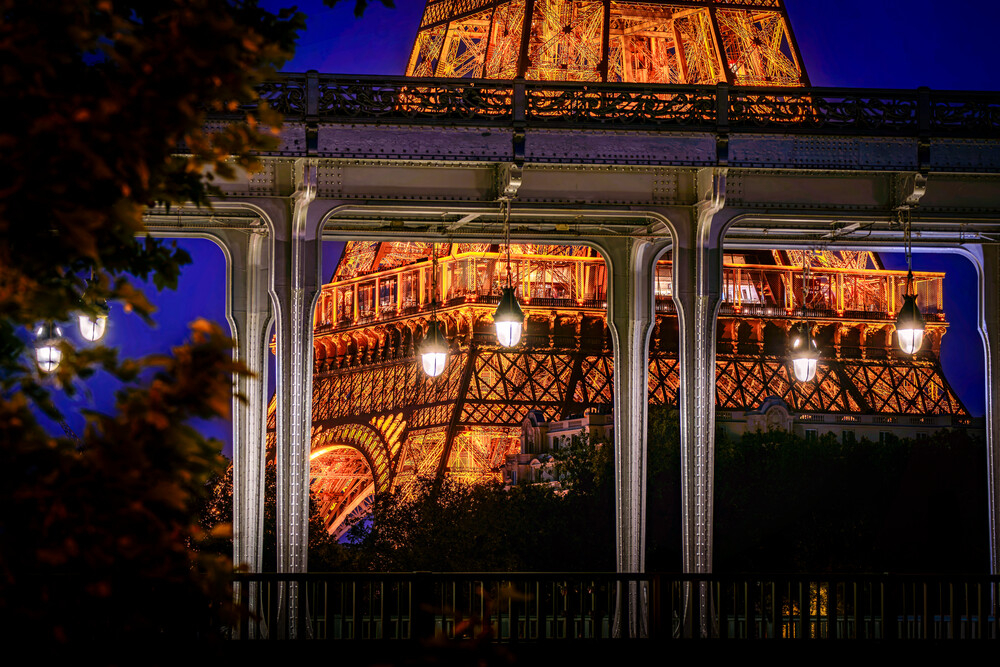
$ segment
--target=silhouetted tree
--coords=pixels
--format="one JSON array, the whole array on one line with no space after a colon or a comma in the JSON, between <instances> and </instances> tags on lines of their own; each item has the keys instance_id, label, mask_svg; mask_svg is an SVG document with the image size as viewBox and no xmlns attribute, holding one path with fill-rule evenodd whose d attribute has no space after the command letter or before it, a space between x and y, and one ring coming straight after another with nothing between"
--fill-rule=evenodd
<instances>
[{"instance_id":1,"label":"silhouetted tree","mask_svg":"<svg viewBox=\"0 0 1000 667\"><path fill-rule=\"evenodd\" d=\"M157 287L174 286L187 254L143 235L143 215L150 205L205 204L216 191L212 179L256 167L255 151L273 144L280 118L258 104L254 84L271 74L289 54L303 16L290 11L277 16L259 8L255 0L208 2L201 0L40 0L33 2L0 1L0 65L5 89L4 122L0 130L0 369L0 497L6 509L0 536L0 622L9 636L67 640L100 636L185 635L206 627L198 614L228 597L224 590L229 561L198 555L188 547L201 536L196 509L208 478L223 465L219 443L208 441L185 423L191 417L209 418L229 415L233 373L242 371L231 359L230 341L213 324L195 322L192 344L139 362L119 361L115 352L99 346L77 351L64 344L62 364L53 376L42 377L24 352L35 322L71 320L77 310L92 311L107 298L147 318L153 308L127 277L152 278ZM59 418L48 390L74 391L76 381L100 367L125 382L113 416L92 414L80 442L49 436L35 422L35 408ZM205 123L209 112L226 113L232 122L220 127Z\"/></svg>"},{"instance_id":2,"label":"silhouetted tree","mask_svg":"<svg viewBox=\"0 0 1000 667\"><path fill-rule=\"evenodd\" d=\"M175 355L140 364L155 373L149 387L127 387L120 392L115 415L93 414L79 445L49 436L38 426L23 395L13 394L0 402L0 493L5 509L0 547L0 620L8 636L36 640L72 640L113 637L191 637L208 632L210 607L226 605L230 559L192 551L189 544L205 535L197 523L196 506L212 473L223 465L218 442L207 440L185 422L190 418L213 418L228 411L233 372L239 370L231 357L230 341L212 323L195 322L191 346L175 349Z\"/></svg>"}]
</instances>

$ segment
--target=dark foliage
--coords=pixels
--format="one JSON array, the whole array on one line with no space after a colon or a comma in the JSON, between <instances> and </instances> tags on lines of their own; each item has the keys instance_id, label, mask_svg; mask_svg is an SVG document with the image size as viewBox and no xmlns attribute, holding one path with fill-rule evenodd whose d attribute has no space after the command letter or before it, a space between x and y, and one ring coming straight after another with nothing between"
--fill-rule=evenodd
<instances>
[{"instance_id":1,"label":"dark foliage","mask_svg":"<svg viewBox=\"0 0 1000 667\"><path fill-rule=\"evenodd\" d=\"M498 484L471 485L459 482L445 482L436 494L434 484L427 480L410 497L397 494L376 501L371 521L355 526L351 533L355 563L359 569L377 571L476 571L607 570L614 567L612 542L607 537L607 507L597 496L561 497L545 486L521 485L506 490Z\"/></svg>"},{"instance_id":2,"label":"dark foliage","mask_svg":"<svg viewBox=\"0 0 1000 667\"><path fill-rule=\"evenodd\" d=\"M193 552L189 544L204 537L195 508L211 475L222 463L218 442L208 441L185 423L191 417L205 418L228 414L233 371L240 370L232 360L230 342L214 324L196 322L191 346L175 349L175 355L144 364L157 371L150 387L130 387L120 392L116 415L93 415L80 445L49 436L35 423L24 397L18 394L0 402L0 490L6 513L0 530L0 622L9 636L41 641L121 637L199 637L210 631L208 616L212 606L222 609L227 605L229 558ZM228 532L228 523L215 527L215 534Z\"/></svg>"},{"instance_id":3,"label":"dark foliage","mask_svg":"<svg viewBox=\"0 0 1000 667\"><path fill-rule=\"evenodd\" d=\"M942 432L923 440L896 439L880 444L866 440L841 442L832 434L812 441L779 431L732 437L720 431L716 440L714 562L715 571L810 572L984 572L988 564L985 444L958 430ZM652 410L650 419L647 553L649 570L680 570L680 461L677 423Z\"/></svg>"},{"instance_id":4,"label":"dark foliage","mask_svg":"<svg viewBox=\"0 0 1000 667\"><path fill-rule=\"evenodd\" d=\"M106 298L148 319L153 308L128 278L151 278L157 287L173 287L187 254L143 234L147 207L206 203L216 191L213 181L256 166L255 151L272 144L281 118L256 105L255 83L272 74L288 55L304 17L294 12L268 13L253 0L125 0L0 0L0 75L5 89L4 122L0 129L0 458L0 499L6 510L0 529L0 622L8 635L36 640L184 636L202 633L211 605L227 605L229 560L190 550L202 536L196 510L210 475L223 469L219 448L185 424L189 418L229 417L233 373L243 371L231 358L231 343L213 324L195 322L192 344L142 361L118 361L116 352L99 346L77 351L63 344L64 358L56 375L42 376L26 356L24 342L37 321L66 322L79 310L93 312ZM92 414L80 443L49 436L36 424L35 409L59 417L48 391L71 391L98 367L125 381L114 415ZM221 129L205 124L208 112L226 112L234 121Z\"/></svg>"},{"instance_id":5,"label":"dark foliage","mask_svg":"<svg viewBox=\"0 0 1000 667\"><path fill-rule=\"evenodd\" d=\"M322 519L317 510L318 501L311 496L308 557L309 569L314 572L327 571L345 571L354 569L349 552L327 532ZM228 526L233 517L233 480L234 466L230 463L224 474L214 476L209 485L210 495L202 505L199 514L199 522L203 530L211 536L219 526ZM267 572L277 572L277 543L276 468L271 460L265 467L262 544L262 571ZM198 551L229 557L233 554L232 532L225 531L211 539L202 540L197 546ZM236 569L244 569L244 564L234 563Z\"/></svg>"},{"instance_id":6,"label":"dark foliage","mask_svg":"<svg viewBox=\"0 0 1000 667\"><path fill-rule=\"evenodd\" d=\"M715 570L721 572L983 572L988 563L985 446L962 431L942 432L925 440L891 439L883 445L866 441L840 443L833 435L811 441L779 431L731 437L719 432L716 447ZM429 480L412 492L377 499L372 516L350 531L351 546L333 543L314 516L310 531L310 570L435 571L609 571L614 569L614 477L611 445L575 441L558 455L566 493L558 494L548 486L519 485L507 490L497 484L444 483L439 492ZM672 572L681 571L680 451L677 415L665 410L650 410L647 467L647 570ZM265 516L266 550L273 568L274 522L273 500L268 500ZM273 473L268 484L273 499Z\"/></svg>"}]
</instances>

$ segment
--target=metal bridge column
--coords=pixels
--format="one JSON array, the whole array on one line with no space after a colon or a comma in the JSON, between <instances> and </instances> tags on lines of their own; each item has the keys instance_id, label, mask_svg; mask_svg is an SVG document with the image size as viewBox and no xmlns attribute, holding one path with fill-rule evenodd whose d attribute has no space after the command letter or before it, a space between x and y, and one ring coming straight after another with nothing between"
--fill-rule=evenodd
<instances>
[{"instance_id":1,"label":"metal bridge column","mask_svg":"<svg viewBox=\"0 0 1000 667\"><path fill-rule=\"evenodd\" d=\"M276 376L277 568L280 573L302 573L307 571L308 513L313 360L312 332L314 301L319 290L319 277L322 217L309 207L316 195L317 160L304 158L297 161L295 172L296 189L282 219L274 219L274 234L271 250L272 281L271 290L276 319ZM298 583L290 583L280 588L277 638L300 638L300 626L306 627L306 605L300 604Z\"/></svg>"},{"instance_id":2,"label":"metal bridge column","mask_svg":"<svg viewBox=\"0 0 1000 667\"><path fill-rule=\"evenodd\" d=\"M652 323L654 254L652 244L624 237L604 241L604 246L611 279L608 293L609 326L614 346L614 457L616 488L616 556L618 572L637 573L644 571L645 533L645 511L647 384L648 365L647 346ZM614 623L616 636L647 636L645 591L638 590L636 582L630 582L627 597L621 589Z\"/></svg>"},{"instance_id":3,"label":"metal bridge column","mask_svg":"<svg viewBox=\"0 0 1000 667\"><path fill-rule=\"evenodd\" d=\"M980 316L985 346L986 374L986 420L989 522L990 574L1000 574L1000 488L1000 290L1000 246L983 244L981 265ZM999 601L995 597L992 601L994 614Z\"/></svg>"},{"instance_id":4,"label":"metal bridge column","mask_svg":"<svg viewBox=\"0 0 1000 667\"><path fill-rule=\"evenodd\" d=\"M233 491L233 565L245 567L249 572L260 572L262 567L265 442L267 402L267 335L271 320L268 293L269 273L266 236L262 231L222 230L211 234L225 247L228 260L229 299L227 313L236 345L234 354L253 376L238 376L234 389L233 408L233 446L234 468ZM239 605L242 597L246 597L251 618L257 613L258 595L255 584L251 584L248 591L234 590L235 602ZM252 638L256 635L255 623L251 619L249 627L240 629L244 636Z\"/></svg>"},{"instance_id":5,"label":"metal bridge column","mask_svg":"<svg viewBox=\"0 0 1000 667\"><path fill-rule=\"evenodd\" d=\"M723 234L732 214L722 215L725 200L726 168L710 168L699 171L697 183L699 200L693 209L689 209L686 224L678 220L676 245L673 250L673 298L678 312L680 377L680 413L683 569L686 573L707 574L712 571L715 409L716 374L715 370L716 314L722 300ZM697 620L699 636L711 636L708 585L704 584L686 590L683 625L685 634L694 632L694 624Z\"/></svg>"}]
</instances>

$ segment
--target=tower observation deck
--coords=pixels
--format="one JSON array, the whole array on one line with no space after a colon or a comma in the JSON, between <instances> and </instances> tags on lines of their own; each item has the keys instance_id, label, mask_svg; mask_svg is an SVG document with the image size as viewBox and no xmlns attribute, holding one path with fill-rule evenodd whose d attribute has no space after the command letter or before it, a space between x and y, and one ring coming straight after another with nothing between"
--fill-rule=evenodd
<instances>
[{"instance_id":1,"label":"tower observation deck","mask_svg":"<svg viewBox=\"0 0 1000 667\"><path fill-rule=\"evenodd\" d=\"M406 488L421 478L497 479L506 456L518 453L521 425L531 410L552 421L612 405L613 357L607 322L607 268L602 257L586 245L553 246L513 243L510 256L512 282L527 319L520 345L507 349L497 345L491 318L507 276L507 255L498 243L445 243L349 241L331 282L323 287L315 309L311 465L311 487L331 532L342 534L350 516L366 512L375 494ZM906 279L905 272L887 271L872 251L734 250L724 254L722 305L716 330L716 412L751 412L777 397L801 422L847 422L865 417L888 426L934 417L967 422L970 416L942 374L938 354L947 323L943 309L943 273L915 272L915 288L928 326L922 349L911 358L896 351L894 326ZM799 86L809 84L781 0L618 2L595 0L428 0L406 73L412 76L540 79L604 82ZM678 322L672 298L672 261L660 260L655 274L655 327L648 345L648 404L677 406L679 393ZM814 381L795 383L787 356L788 330L805 316L815 332L821 355ZM435 282L438 290L436 314L451 348L445 371L435 379L421 371L415 351L429 328ZM436 280L431 278L433 249L438 253ZM267 427L274 429L273 403Z\"/></svg>"}]
</instances>

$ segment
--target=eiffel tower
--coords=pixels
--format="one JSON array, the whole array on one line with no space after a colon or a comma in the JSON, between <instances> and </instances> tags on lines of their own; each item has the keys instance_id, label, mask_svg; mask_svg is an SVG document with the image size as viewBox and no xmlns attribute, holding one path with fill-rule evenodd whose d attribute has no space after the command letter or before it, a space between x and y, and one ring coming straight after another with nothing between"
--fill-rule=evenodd
<instances>
[{"instance_id":1,"label":"eiffel tower","mask_svg":"<svg viewBox=\"0 0 1000 667\"><path fill-rule=\"evenodd\" d=\"M797 86L809 84L782 0L732 0L619 2L611 0L428 0L407 68L407 76L611 82L616 83L710 84L724 82L737 85L770 86Z\"/></svg>"},{"instance_id":2,"label":"eiffel tower","mask_svg":"<svg viewBox=\"0 0 1000 667\"><path fill-rule=\"evenodd\" d=\"M510 259L513 282L526 315L525 334L517 348L500 348L493 332L492 317L507 270L505 254L497 243L348 242L331 282L323 287L315 312L311 487L331 532L342 535L350 517L366 514L374 495L413 484L419 478L497 479L505 458L519 453L521 426L530 412L552 421L611 406L614 368L607 325L607 272L603 259L587 246L512 245ZM894 319L902 301L906 273L885 270L875 253L822 250L807 254L800 250L726 252L723 267L725 298L717 326L716 405L718 419L751 414L778 399L803 423L839 423L865 415L887 426L934 415L965 419L969 414L943 376L938 355L947 324L942 307L943 274L917 273L915 279L928 327L924 348L911 359L895 351ZM428 0L406 73L411 76L513 78L643 84L809 85L781 0L618 2L595 0ZM671 260L660 261L656 278L656 326L649 344L649 404L677 405L679 385L676 314L671 299ZM797 305L806 306L822 352L817 377L809 383L795 383L785 351ZM452 351L443 374L431 380L420 370L415 350L426 333L434 299ZM435 250L439 258L436 282L430 275ZM267 426L274 430L273 406Z\"/></svg>"}]
</instances>

